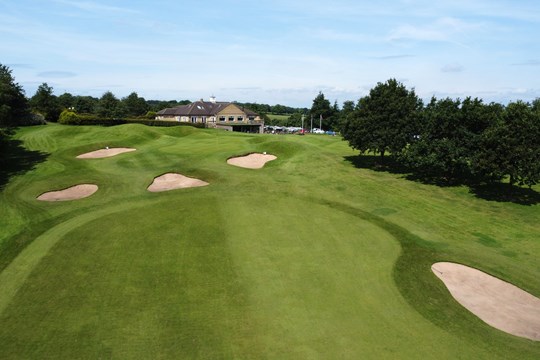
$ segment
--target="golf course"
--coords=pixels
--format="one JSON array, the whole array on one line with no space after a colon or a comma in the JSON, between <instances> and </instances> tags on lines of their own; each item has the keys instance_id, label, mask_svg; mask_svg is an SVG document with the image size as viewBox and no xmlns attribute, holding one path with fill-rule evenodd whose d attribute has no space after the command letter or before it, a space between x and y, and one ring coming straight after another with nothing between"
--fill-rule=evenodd
<instances>
[{"instance_id":1,"label":"golf course","mask_svg":"<svg viewBox=\"0 0 540 360\"><path fill-rule=\"evenodd\" d=\"M131 124L108 127L51 124L17 129L10 144L14 154L0 182L0 359L472 359L540 359L540 342L506 333L485 323L454 299L443 282L432 272L432 265L441 261L462 264L482 271L540 298L540 202L496 201L463 186L442 187L411 180L405 174L373 166L376 156L360 155L338 136L246 134L185 126L159 127ZM43 202L37 197L79 185L91 187L85 198ZM166 175L205 183L155 192L148 189L156 178ZM259 169L228 165L228 159L256 153L274 156ZM124 147L130 151L100 158L83 158L81 154ZM540 192L538 184L531 191Z\"/></svg>"}]
</instances>

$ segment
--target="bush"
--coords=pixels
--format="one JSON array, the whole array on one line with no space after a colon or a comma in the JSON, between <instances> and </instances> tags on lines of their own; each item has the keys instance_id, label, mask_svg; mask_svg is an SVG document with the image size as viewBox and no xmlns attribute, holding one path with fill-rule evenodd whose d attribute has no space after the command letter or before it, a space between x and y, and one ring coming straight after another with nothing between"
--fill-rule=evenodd
<instances>
[{"instance_id":1,"label":"bush","mask_svg":"<svg viewBox=\"0 0 540 360\"><path fill-rule=\"evenodd\" d=\"M58 122L61 124L70 125L79 125L80 123L80 119L78 115L74 112L66 109L61 112Z\"/></svg>"}]
</instances>

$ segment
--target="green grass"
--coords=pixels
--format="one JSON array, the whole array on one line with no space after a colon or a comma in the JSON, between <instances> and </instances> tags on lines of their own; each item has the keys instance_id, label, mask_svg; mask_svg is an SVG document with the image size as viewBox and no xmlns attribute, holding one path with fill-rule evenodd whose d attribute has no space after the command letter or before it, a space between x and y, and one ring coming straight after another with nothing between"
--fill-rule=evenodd
<instances>
[{"instance_id":1,"label":"green grass","mask_svg":"<svg viewBox=\"0 0 540 360\"><path fill-rule=\"evenodd\" d=\"M135 124L110 128L50 125L19 130L16 136L29 150L48 153L46 160L25 173L14 176L0 193L0 357L9 359L182 358L255 358L300 359L305 358L398 359L537 359L540 355L540 344L506 334L488 326L457 304L430 270L431 263L444 260L472 265L513 283L539 297L540 207L488 201L475 197L464 187L441 188L406 180L400 175L355 168L348 159L356 154L338 137L314 137L250 135L188 128L153 128ZM151 194L145 190L155 176L172 171L210 182L206 187ZM40 193L84 182L97 183L100 191L88 198L72 202L44 203L34 199ZM279 157L258 171L228 166L225 160L232 155L258 151L271 153ZM75 155L106 146L136 147L137 151L106 159L78 160Z\"/></svg>"},{"instance_id":2,"label":"green grass","mask_svg":"<svg viewBox=\"0 0 540 360\"><path fill-rule=\"evenodd\" d=\"M269 113L265 115L267 115L269 119L273 120L284 121L288 120L291 115L292 114L277 114Z\"/></svg>"}]
</instances>

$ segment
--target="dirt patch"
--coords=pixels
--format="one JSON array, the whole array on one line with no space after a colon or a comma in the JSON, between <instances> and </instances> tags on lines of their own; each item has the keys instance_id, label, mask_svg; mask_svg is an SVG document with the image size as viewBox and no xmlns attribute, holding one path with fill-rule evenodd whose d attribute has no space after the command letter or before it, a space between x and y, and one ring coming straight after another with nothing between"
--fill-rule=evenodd
<instances>
[{"instance_id":1,"label":"dirt patch","mask_svg":"<svg viewBox=\"0 0 540 360\"><path fill-rule=\"evenodd\" d=\"M76 158L83 159L93 159L111 157L120 154L128 152L136 151L136 149L132 148L104 148L106 149L102 149L82 154L77 156Z\"/></svg>"},{"instance_id":2,"label":"dirt patch","mask_svg":"<svg viewBox=\"0 0 540 360\"><path fill-rule=\"evenodd\" d=\"M454 298L462 305L486 323L498 329L517 336L533 340L540 341L540 299L511 284L494 277L479 270L455 263L441 262L432 265L432 272L442 280Z\"/></svg>"},{"instance_id":3,"label":"dirt patch","mask_svg":"<svg viewBox=\"0 0 540 360\"><path fill-rule=\"evenodd\" d=\"M38 200L45 201L52 201L50 202L59 201L64 201L75 200L85 198L90 196L98 190L98 186L93 184L79 184L66 189L61 190L57 191L53 191L44 193L37 197Z\"/></svg>"},{"instance_id":4,"label":"dirt patch","mask_svg":"<svg viewBox=\"0 0 540 360\"><path fill-rule=\"evenodd\" d=\"M187 177L183 175L175 173L167 173L155 178L151 185L147 189L148 191L153 192L159 192L172 190L176 189L206 186L210 183L198 179Z\"/></svg>"},{"instance_id":5,"label":"dirt patch","mask_svg":"<svg viewBox=\"0 0 540 360\"><path fill-rule=\"evenodd\" d=\"M240 157L236 157L228 159L227 162L228 164L240 167L252 169L260 169L268 162L276 159L277 157L273 155L256 153L253 153L248 155Z\"/></svg>"}]
</instances>

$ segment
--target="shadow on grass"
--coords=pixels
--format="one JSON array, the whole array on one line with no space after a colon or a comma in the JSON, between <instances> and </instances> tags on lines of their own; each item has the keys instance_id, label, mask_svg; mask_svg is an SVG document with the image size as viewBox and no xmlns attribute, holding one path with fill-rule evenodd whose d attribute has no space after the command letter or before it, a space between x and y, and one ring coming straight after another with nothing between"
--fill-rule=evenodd
<instances>
[{"instance_id":1,"label":"shadow on grass","mask_svg":"<svg viewBox=\"0 0 540 360\"><path fill-rule=\"evenodd\" d=\"M357 168L362 169L367 169L380 172L386 172L394 174L401 174L403 175L411 173L406 167L399 163L394 159L389 157L381 158L380 156L370 155L356 155L354 156L345 156L344 159L349 162Z\"/></svg>"},{"instance_id":2,"label":"shadow on grass","mask_svg":"<svg viewBox=\"0 0 540 360\"><path fill-rule=\"evenodd\" d=\"M3 190L6 185L13 176L20 175L35 168L36 165L46 160L48 154L42 152L29 150L23 147L22 141L13 139L14 129L3 129L0 133L0 190Z\"/></svg>"},{"instance_id":3,"label":"shadow on grass","mask_svg":"<svg viewBox=\"0 0 540 360\"><path fill-rule=\"evenodd\" d=\"M414 172L394 159L386 157L382 160L380 156L368 155L357 155L355 156L345 156L344 159L354 165L356 168L401 175L405 179L424 184L433 185L441 187L468 186L471 194L478 198L489 201L508 202L530 206L540 203L540 194L533 189L514 186L507 184L499 183L481 184L478 179L468 178L450 178L427 176Z\"/></svg>"},{"instance_id":4,"label":"shadow on grass","mask_svg":"<svg viewBox=\"0 0 540 360\"><path fill-rule=\"evenodd\" d=\"M502 183L492 183L494 184L470 185L470 192L476 196L476 197L490 201L505 202L510 202L522 205L526 205L528 206L535 205L540 203L540 193L539 193L533 189L520 187Z\"/></svg>"}]
</instances>

